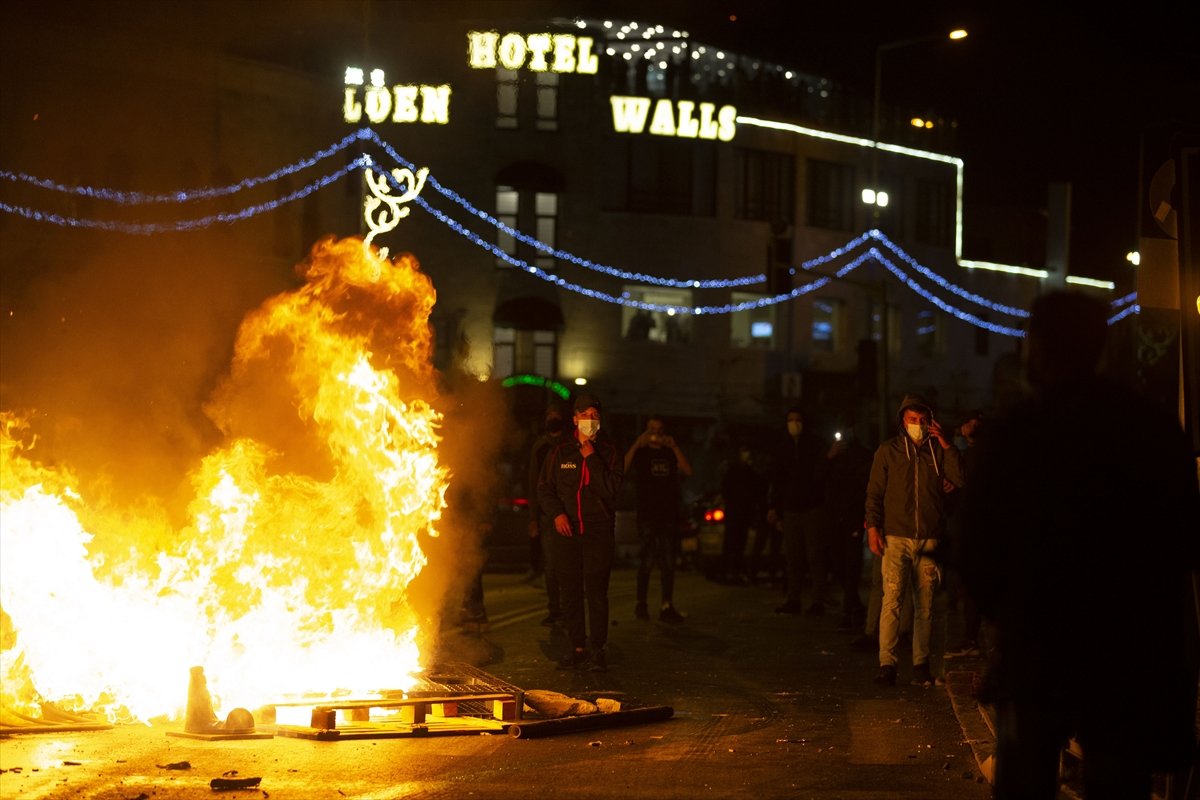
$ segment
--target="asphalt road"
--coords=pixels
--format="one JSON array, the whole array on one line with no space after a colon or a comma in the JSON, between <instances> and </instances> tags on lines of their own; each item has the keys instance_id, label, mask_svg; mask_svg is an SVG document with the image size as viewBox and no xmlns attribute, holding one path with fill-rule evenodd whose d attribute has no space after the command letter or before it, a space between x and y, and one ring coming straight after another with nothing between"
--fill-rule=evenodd
<instances>
[{"instance_id":1,"label":"asphalt road","mask_svg":"<svg viewBox=\"0 0 1200 800\"><path fill-rule=\"evenodd\" d=\"M558 671L554 663L566 646L560 631L539 625L545 612L543 589L514 574L485 575L489 627L481 631L447 630L438 661L469 665L525 691L544 689L591 701L602 696L620 701L623 708L670 707L668 719L526 739L513 737L501 725L492 731L436 736L325 741L279 736L257 740L200 741L169 735L181 728L125 726L95 732L15 735L0 740L0 798L211 798L213 778L262 778L257 788L215 793L238 798L655 798L905 798L969 800L991 796L978 763L978 712L942 685L928 688L907 685L909 665L903 665L895 688L875 687L876 657L847 647L854 634L837 631L837 609L822 618L773 614L781 598L776 588L719 586L694 573L679 574L675 600L688 619L680 626L634 619L633 569L615 571L611 588L612 618L608 673ZM657 574L650 595L652 609L659 599Z\"/></svg>"}]
</instances>

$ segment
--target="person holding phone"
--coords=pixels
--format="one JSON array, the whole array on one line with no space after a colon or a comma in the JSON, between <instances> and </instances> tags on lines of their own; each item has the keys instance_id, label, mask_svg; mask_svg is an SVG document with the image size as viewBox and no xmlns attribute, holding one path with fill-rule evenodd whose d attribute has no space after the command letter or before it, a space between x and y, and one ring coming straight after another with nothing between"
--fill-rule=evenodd
<instances>
[{"instance_id":1,"label":"person holding phone","mask_svg":"<svg viewBox=\"0 0 1200 800\"><path fill-rule=\"evenodd\" d=\"M870 550L882 560L883 595L879 628L879 670L874 680L878 685L891 686L896 683L902 597L911 592L913 601L912 683L929 686L935 682L929 663L934 593L940 582L940 566L934 555L945 528L946 485L959 488L964 484L963 458L935 417L929 401L917 393L904 396L897 413L901 432L881 444L874 454L866 493L865 518Z\"/></svg>"}]
</instances>

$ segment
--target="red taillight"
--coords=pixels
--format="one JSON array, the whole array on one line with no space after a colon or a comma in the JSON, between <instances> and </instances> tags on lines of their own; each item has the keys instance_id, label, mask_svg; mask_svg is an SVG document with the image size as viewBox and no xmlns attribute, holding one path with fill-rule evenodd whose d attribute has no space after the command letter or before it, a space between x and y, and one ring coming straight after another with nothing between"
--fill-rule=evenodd
<instances>
[{"instance_id":1,"label":"red taillight","mask_svg":"<svg viewBox=\"0 0 1200 800\"><path fill-rule=\"evenodd\" d=\"M723 509L719 508L711 510L712 521L717 522L723 521L725 515Z\"/></svg>"}]
</instances>

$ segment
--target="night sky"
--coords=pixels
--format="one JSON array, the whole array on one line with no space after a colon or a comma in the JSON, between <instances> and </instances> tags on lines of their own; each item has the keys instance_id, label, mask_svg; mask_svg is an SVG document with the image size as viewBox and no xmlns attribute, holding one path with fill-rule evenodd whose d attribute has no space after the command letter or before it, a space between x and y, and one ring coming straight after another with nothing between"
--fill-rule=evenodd
<instances>
[{"instance_id":1,"label":"night sky","mask_svg":"<svg viewBox=\"0 0 1200 800\"><path fill-rule=\"evenodd\" d=\"M167 36L196 36L206 29L249 55L303 60L305 47L318 60L343 53L336 40L376 47L367 20L415 14L478 22L502 16L530 20L578 16L630 19L685 28L694 39L768 59L832 79L870 99L877 46L965 27L971 34L963 43L926 42L888 51L884 56L883 103L932 108L958 121L956 154L965 159L965 257L996 261L993 253L972 251L972 219L1044 212L1050 182L1068 182L1072 189L1071 273L1116 280L1120 288L1132 286L1133 273L1123 256L1137 245L1142 137L1173 123L1200 127L1200 18L1195 2L1130 3L1115 11L1088 5L1082 13L1046 9L1055 4L876 3L710 0L457 0L255 0L173 0L169 5L139 0L57 0L52 4L7 5L2 15L70 14L87 24L86 17L159 29ZM315 71L339 70L339 57L325 63L305 63ZM318 19L318 38L299 21Z\"/></svg>"}]
</instances>

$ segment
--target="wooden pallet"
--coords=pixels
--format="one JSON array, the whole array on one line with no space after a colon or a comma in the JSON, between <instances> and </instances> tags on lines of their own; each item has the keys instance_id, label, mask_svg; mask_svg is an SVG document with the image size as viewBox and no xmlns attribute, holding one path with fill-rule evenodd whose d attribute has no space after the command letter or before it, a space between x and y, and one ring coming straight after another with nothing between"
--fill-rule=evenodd
<instances>
[{"instance_id":1,"label":"wooden pallet","mask_svg":"<svg viewBox=\"0 0 1200 800\"><path fill-rule=\"evenodd\" d=\"M511 724L521 719L524 703L524 691L469 666L453 665L428 671L429 678L413 690L377 698L326 700L280 703L268 708L268 713L278 718L280 709L308 709L309 725L275 723L271 728L276 735L321 740L410 737L463 734L506 733Z\"/></svg>"}]
</instances>

